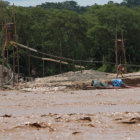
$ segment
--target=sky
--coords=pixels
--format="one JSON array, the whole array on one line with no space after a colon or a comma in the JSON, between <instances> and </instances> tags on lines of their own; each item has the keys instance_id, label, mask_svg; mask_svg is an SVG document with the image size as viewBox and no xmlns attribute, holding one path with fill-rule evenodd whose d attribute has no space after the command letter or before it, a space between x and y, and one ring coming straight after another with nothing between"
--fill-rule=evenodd
<instances>
[{"instance_id":1,"label":"sky","mask_svg":"<svg viewBox=\"0 0 140 140\"><path fill-rule=\"evenodd\" d=\"M66 0L5 0L10 2L10 4L14 4L13 3L18 6L31 6L40 5L41 3L48 2L59 2L68 1ZM84 6L90 6L96 3L99 4L103 5L104 4L105 4L109 1L113 1L119 3L123 1L124 0L73 0L76 1L79 5Z\"/></svg>"}]
</instances>

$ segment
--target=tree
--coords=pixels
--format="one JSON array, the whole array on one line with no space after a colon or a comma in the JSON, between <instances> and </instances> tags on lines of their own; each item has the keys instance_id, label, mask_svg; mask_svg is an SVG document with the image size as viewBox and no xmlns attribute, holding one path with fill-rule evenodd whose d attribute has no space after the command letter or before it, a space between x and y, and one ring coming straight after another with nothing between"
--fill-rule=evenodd
<instances>
[{"instance_id":1,"label":"tree","mask_svg":"<svg viewBox=\"0 0 140 140\"><path fill-rule=\"evenodd\" d=\"M0 15L0 23L4 22L3 23L6 21L8 21L10 14L9 16L9 11L8 6L9 8L9 2L0 0L0 13L3 13L1 14Z\"/></svg>"},{"instance_id":2,"label":"tree","mask_svg":"<svg viewBox=\"0 0 140 140\"><path fill-rule=\"evenodd\" d=\"M124 38L128 40L125 42L127 62L131 59L131 63L136 64L140 64L140 38L139 40L140 32L140 7L136 6L129 9L139 1L133 1L133 5L130 1L127 0L122 2L124 3L120 5L111 1L107 4L103 5L94 5L88 8L87 13L83 10L88 7L82 7L78 5L75 1L67 1L60 3L45 3L40 6L32 7L21 7L15 6L14 10L16 14L16 22L18 37L18 42L25 45L29 44L29 46L38 50L51 54L55 56L59 56L74 59L78 59L102 61L104 55L104 61L115 62L114 43L116 24L118 31L118 37L121 37L120 34L123 29L124 34ZM13 7L8 4L0 0L0 12L4 14L0 14L0 22L3 23L12 21L11 17L13 9ZM27 52L20 49L20 62L22 66L25 66L23 71L26 75L28 73L28 69L26 69L28 62ZM60 65L50 62L46 62L47 64L46 68L49 74L55 74L59 73L58 66ZM38 75L42 75L42 65L41 61L34 58L32 58L31 67L36 67L37 69ZM109 64L105 67L108 72L113 71L114 66ZM62 71L72 70L71 66L62 66ZM98 68L103 64L91 64L90 68L94 67L94 70ZM31 55L36 55L40 57L40 55L30 52ZM131 5L128 8L125 4ZM90 66L86 63L85 65Z\"/></svg>"},{"instance_id":3,"label":"tree","mask_svg":"<svg viewBox=\"0 0 140 140\"><path fill-rule=\"evenodd\" d=\"M119 6L115 4L107 4L109 5L100 6L96 5L90 8L88 12L84 15L86 19L87 19L89 24L89 28L87 34L90 39L92 43L92 47L90 47L90 50L92 57L97 59L98 60L102 60L102 57L104 54L106 61L110 61L115 62L114 43L113 38L114 40L115 34L115 28L117 24L118 32L118 36L121 31L122 29L124 32L124 37L127 38L126 50L127 60L129 61L128 55L133 56L131 59L133 63L138 63L139 60L136 61L135 57L134 59L135 54L135 50L140 50L138 49L139 39L137 38L140 34L139 23L139 13L138 11L139 7L136 11L138 12L136 12L132 9L125 7Z\"/></svg>"},{"instance_id":4,"label":"tree","mask_svg":"<svg viewBox=\"0 0 140 140\"><path fill-rule=\"evenodd\" d=\"M140 1L138 0L123 0L122 4L127 6L131 8L135 7L140 5Z\"/></svg>"},{"instance_id":5,"label":"tree","mask_svg":"<svg viewBox=\"0 0 140 140\"><path fill-rule=\"evenodd\" d=\"M82 18L77 14L76 13L65 10L53 10L49 12L49 17L48 19L49 21L47 25L48 39L49 43L50 41L51 40L56 43L55 53L59 53L60 55L60 46L62 46L62 48L63 56L67 57L71 57L74 56L74 51L77 46L78 46L79 42L82 43L83 43L85 36L86 28L85 24L86 24L83 18Z\"/></svg>"},{"instance_id":6,"label":"tree","mask_svg":"<svg viewBox=\"0 0 140 140\"><path fill-rule=\"evenodd\" d=\"M73 11L79 13L84 13L86 11L87 7L83 7L78 5L77 2L73 1L65 1L63 2L54 3L52 2L47 2L40 5L40 7L44 8L45 9L62 9L65 10L63 9Z\"/></svg>"}]
</instances>

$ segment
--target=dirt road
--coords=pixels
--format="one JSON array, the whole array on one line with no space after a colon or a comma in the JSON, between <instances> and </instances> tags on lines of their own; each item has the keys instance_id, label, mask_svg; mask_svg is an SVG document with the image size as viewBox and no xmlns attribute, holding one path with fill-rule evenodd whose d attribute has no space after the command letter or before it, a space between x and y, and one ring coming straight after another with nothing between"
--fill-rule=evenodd
<instances>
[{"instance_id":1,"label":"dirt road","mask_svg":"<svg viewBox=\"0 0 140 140\"><path fill-rule=\"evenodd\" d=\"M9 91L0 91L0 140L19 140L30 139L37 140L35 139L44 140L139 140L140 136L140 92L140 88L135 88L133 89L123 89L115 90L117 89L105 90L90 90L68 91L61 91L41 93L37 92L31 92Z\"/></svg>"}]
</instances>

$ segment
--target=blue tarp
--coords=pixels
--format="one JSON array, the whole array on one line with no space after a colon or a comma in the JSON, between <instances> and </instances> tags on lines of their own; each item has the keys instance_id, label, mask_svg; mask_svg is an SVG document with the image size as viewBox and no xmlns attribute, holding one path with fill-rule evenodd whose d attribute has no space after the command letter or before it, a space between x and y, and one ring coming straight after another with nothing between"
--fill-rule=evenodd
<instances>
[{"instance_id":1,"label":"blue tarp","mask_svg":"<svg viewBox=\"0 0 140 140\"><path fill-rule=\"evenodd\" d=\"M112 81L112 85L115 87L122 87L120 86L125 85L121 79L115 79Z\"/></svg>"}]
</instances>

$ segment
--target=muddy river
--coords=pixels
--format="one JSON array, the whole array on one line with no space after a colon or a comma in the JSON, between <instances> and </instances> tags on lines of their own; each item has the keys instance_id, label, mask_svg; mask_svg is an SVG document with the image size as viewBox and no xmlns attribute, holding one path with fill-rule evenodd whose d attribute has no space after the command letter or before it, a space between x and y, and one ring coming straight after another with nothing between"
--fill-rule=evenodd
<instances>
[{"instance_id":1,"label":"muddy river","mask_svg":"<svg viewBox=\"0 0 140 140\"><path fill-rule=\"evenodd\" d=\"M31 92L9 91L0 91L0 140L65 140L140 140L140 88L135 88L133 89L120 89L98 90L61 91L41 93L42 92Z\"/></svg>"}]
</instances>

